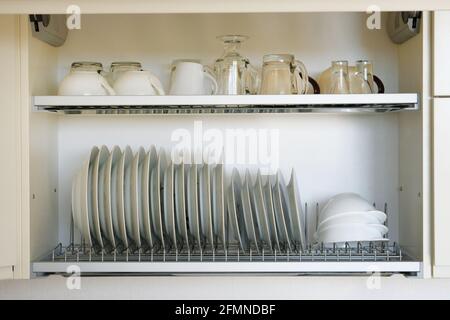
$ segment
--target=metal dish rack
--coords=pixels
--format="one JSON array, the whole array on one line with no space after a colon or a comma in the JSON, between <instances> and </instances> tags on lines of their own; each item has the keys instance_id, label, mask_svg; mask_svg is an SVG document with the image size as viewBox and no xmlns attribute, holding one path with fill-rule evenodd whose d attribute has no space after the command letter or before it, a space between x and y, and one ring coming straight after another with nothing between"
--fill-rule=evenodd
<instances>
[{"instance_id":1,"label":"metal dish rack","mask_svg":"<svg viewBox=\"0 0 450 320\"><path fill-rule=\"evenodd\" d=\"M88 247L84 243L76 244L73 239L74 228L72 222L71 243L66 246L60 243L40 261L33 263L33 273L48 273L69 274L75 271L85 275L94 274L210 274L241 273L264 274L269 273L308 274L365 274L380 273L387 274L398 273L419 274L421 270L421 263L413 260L403 253L399 245L395 242L391 243L387 241L363 242L327 245L321 244L310 245L302 249L296 244L291 245L291 250L287 245L282 245L281 250L271 249L264 243L259 243L259 251L255 246L251 246L247 251L243 251L236 243L230 243L227 247L192 244L188 246L167 247L111 248ZM306 217L309 205L305 204ZM316 203L316 214L320 208ZM387 212L387 203L383 207Z\"/></svg>"}]
</instances>

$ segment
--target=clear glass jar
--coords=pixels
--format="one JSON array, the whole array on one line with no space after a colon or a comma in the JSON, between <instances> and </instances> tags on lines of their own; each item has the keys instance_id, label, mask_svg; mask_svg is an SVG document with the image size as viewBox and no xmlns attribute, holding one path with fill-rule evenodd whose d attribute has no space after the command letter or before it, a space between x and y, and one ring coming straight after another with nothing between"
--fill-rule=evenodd
<instances>
[{"instance_id":1,"label":"clear glass jar","mask_svg":"<svg viewBox=\"0 0 450 320\"><path fill-rule=\"evenodd\" d=\"M216 76L218 84L218 94L229 95L256 94L259 86L259 78L256 69L252 67L248 59L243 57L238 51L240 49L241 43L248 39L248 36L236 35L226 35L217 37L224 44L224 52L220 58L215 61L214 68L214 72Z\"/></svg>"},{"instance_id":2,"label":"clear glass jar","mask_svg":"<svg viewBox=\"0 0 450 320\"><path fill-rule=\"evenodd\" d=\"M290 54L268 54L263 57L263 61L262 76L260 92L262 94L305 94L308 89L308 74L306 68L302 62L296 60L294 56Z\"/></svg>"},{"instance_id":3,"label":"clear glass jar","mask_svg":"<svg viewBox=\"0 0 450 320\"><path fill-rule=\"evenodd\" d=\"M349 84L348 67L348 61L342 60L332 61L332 70L331 79L330 94L349 94L350 92Z\"/></svg>"}]
</instances>

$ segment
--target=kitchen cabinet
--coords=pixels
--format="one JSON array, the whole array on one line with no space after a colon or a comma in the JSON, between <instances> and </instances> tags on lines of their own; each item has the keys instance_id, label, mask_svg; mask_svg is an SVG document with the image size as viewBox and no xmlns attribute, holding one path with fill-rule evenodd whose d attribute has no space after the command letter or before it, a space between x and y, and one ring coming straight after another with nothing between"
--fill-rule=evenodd
<instances>
[{"instance_id":1,"label":"kitchen cabinet","mask_svg":"<svg viewBox=\"0 0 450 320\"><path fill-rule=\"evenodd\" d=\"M18 229L21 217L21 146L20 77L21 72L20 67L19 36L19 22L17 16L10 16L0 15L0 68L2 72L0 83L1 92L0 97L0 146L1 150L0 185L0 278L12 278L14 274L14 269L18 268L20 236Z\"/></svg>"},{"instance_id":2,"label":"kitchen cabinet","mask_svg":"<svg viewBox=\"0 0 450 320\"><path fill-rule=\"evenodd\" d=\"M392 44L384 30L370 30L365 27L367 16L366 12L261 13L123 14L95 14L82 16L82 29L70 31L66 43L60 47L52 47L32 37L27 16L8 16L9 38L2 42L14 45L5 67L15 80L4 84L1 89L5 116L1 140L11 152L10 164L16 163L13 171L2 165L9 182L3 186L9 207L5 228L15 240L9 242L0 261L7 266L21 265L19 278L66 271L65 260L79 262L86 273L134 273L235 272L309 274L356 274L380 271L387 274L398 273L429 278L430 260L429 235L426 231L430 215L429 167L421 161L430 155L430 146L425 138L431 129L428 119L430 112L428 91L430 58L427 53L431 47L429 14L424 13L422 32L402 45ZM72 251L71 240L81 244L79 232L71 227L71 185L73 176L93 145L155 145L169 148L174 144L170 139L172 132L182 127L191 133L197 121L205 127L225 132L229 129L279 130L280 138L279 153L280 167L284 174L293 166L298 173L303 201L311 208L323 205L328 198L339 192L352 191L362 194L388 213L389 235L394 251L365 252L357 258L351 254L329 256L311 251L303 253L296 252L295 261L288 253L276 256L230 256L230 261L209 260L217 257L188 257L199 261L186 261L184 256L147 253L111 252ZM292 53L306 64L311 76L317 78L333 59L344 58L353 61L363 58L374 60L376 73L384 82L387 89L386 95L342 96L285 96L265 98L260 96L214 97L56 97L57 86L74 60L92 60L102 62L106 70L112 61L120 59L135 59L156 74L167 89L169 81L169 67L173 59L183 57L200 59L210 65L221 53L221 44L214 37L231 32L241 32L251 37L241 48L254 65L260 65L263 54L283 51ZM174 106L179 106L182 112L174 112Z\"/></svg>"},{"instance_id":3,"label":"kitchen cabinet","mask_svg":"<svg viewBox=\"0 0 450 320\"><path fill-rule=\"evenodd\" d=\"M450 240L448 230L450 223L450 201L449 197L450 191L450 150L449 146L450 132L450 98L435 98L433 105L434 133L434 144L433 148L434 164L434 275L438 277L450 277Z\"/></svg>"},{"instance_id":4,"label":"kitchen cabinet","mask_svg":"<svg viewBox=\"0 0 450 320\"><path fill-rule=\"evenodd\" d=\"M433 92L435 96L450 96L450 83L449 79L450 69L450 27L450 11L436 11L434 14L433 51L433 66L434 78L433 80L434 88Z\"/></svg>"}]
</instances>

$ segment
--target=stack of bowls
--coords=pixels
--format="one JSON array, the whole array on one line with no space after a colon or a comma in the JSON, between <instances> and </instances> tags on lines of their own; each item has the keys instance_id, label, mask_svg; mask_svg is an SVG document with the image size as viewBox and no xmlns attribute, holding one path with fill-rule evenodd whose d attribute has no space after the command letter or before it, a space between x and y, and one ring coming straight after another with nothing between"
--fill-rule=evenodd
<instances>
[{"instance_id":1,"label":"stack of bowls","mask_svg":"<svg viewBox=\"0 0 450 320\"><path fill-rule=\"evenodd\" d=\"M388 240L384 237L388 233L388 229L384 224L386 220L386 214L381 211L377 211L373 205L359 195L354 193L343 193L335 196L330 199L319 213L317 230L315 234L315 240L320 243L344 243Z\"/></svg>"}]
</instances>

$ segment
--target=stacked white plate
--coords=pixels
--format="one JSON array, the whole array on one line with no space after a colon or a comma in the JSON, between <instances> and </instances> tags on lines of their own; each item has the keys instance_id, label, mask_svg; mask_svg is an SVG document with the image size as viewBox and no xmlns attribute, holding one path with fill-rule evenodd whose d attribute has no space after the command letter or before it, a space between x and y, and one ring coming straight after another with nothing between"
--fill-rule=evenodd
<instances>
[{"instance_id":1,"label":"stacked white plate","mask_svg":"<svg viewBox=\"0 0 450 320\"><path fill-rule=\"evenodd\" d=\"M115 145L110 151L106 146L92 148L89 156L73 179L72 190L72 211L74 223L88 247L113 248L156 248L169 250L202 249L206 248L223 249L233 245L247 252L251 250L259 251L263 248L269 250L297 249L306 247L305 232L305 221L295 174L292 170L289 184L285 184L283 176L280 172L271 176L262 176L259 171L252 176L248 170L242 175L234 168L226 186L223 164L174 164L164 149L156 150L154 145L148 150L140 148L134 152L128 147L122 149Z\"/></svg>"},{"instance_id":2,"label":"stacked white plate","mask_svg":"<svg viewBox=\"0 0 450 320\"><path fill-rule=\"evenodd\" d=\"M388 233L388 229L384 224L386 220L386 213L378 211L366 200L359 195L354 193L343 193L335 196L330 199L319 213L317 230L315 234L315 239L320 243L338 243L355 242L378 241L388 241L384 236Z\"/></svg>"}]
</instances>

